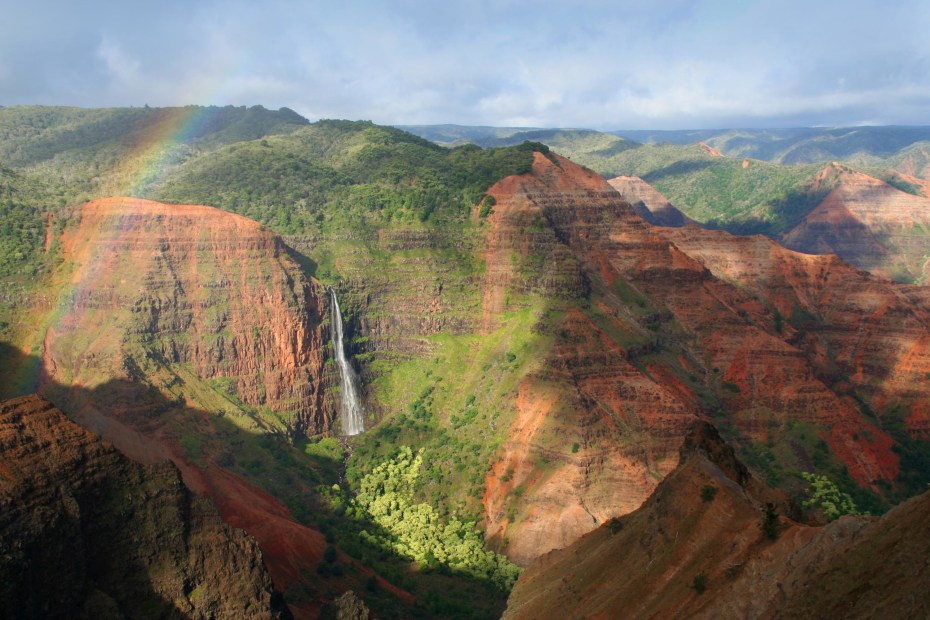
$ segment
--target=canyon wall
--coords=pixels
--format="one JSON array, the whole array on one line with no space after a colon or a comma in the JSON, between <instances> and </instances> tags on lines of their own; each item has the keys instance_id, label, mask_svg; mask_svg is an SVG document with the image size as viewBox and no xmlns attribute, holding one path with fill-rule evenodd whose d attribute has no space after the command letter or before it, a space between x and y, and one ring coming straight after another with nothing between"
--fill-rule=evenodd
<instances>
[{"instance_id":1,"label":"canyon wall","mask_svg":"<svg viewBox=\"0 0 930 620\"><path fill-rule=\"evenodd\" d=\"M321 317L325 314L320 292L300 270L279 238L252 220L205 206L167 205L138 199L112 198L84 204L78 211L78 222L67 229L62 240L64 266L58 275L62 292L57 317L45 334L43 359L47 382L90 389L116 377L147 384L175 401L225 415L246 429L319 433L332 426L331 408L324 409L323 390L324 335ZM132 408L132 403L107 403L106 407Z\"/></svg>"},{"instance_id":2,"label":"canyon wall","mask_svg":"<svg viewBox=\"0 0 930 620\"><path fill-rule=\"evenodd\" d=\"M0 403L0 536L0 614L3 618L150 617L208 618L221 617L278 618L291 617L272 585L256 540L223 522L212 502L192 493L182 482L179 470L168 462L144 466L127 459L110 444L73 423L49 403L33 395Z\"/></svg>"},{"instance_id":3,"label":"canyon wall","mask_svg":"<svg viewBox=\"0 0 930 620\"><path fill-rule=\"evenodd\" d=\"M489 191L497 199L488 234L483 312L484 329L491 329L515 293L543 295L561 318L551 326L554 345L545 352L545 370L526 378L517 397L518 414L499 460L488 476L485 502L489 537L522 563L641 503L677 464L677 451L689 423L697 417L722 417L744 444L776 444L790 428L809 428L860 485L877 491L897 478L899 457L884 422L859 407L863 398L879 407L894 401L914 434L926 424L926 403L916 386L926 383L928 327L926 304L919 291L874 278L831 257L812 257L789 251L762 237L740 237L695 227L659 228L645 223L605 180L565 159L537 154L532 173L502 180ZM791 447L802 462L809 458L802 447Z\"/></svg>"}]
</instances>

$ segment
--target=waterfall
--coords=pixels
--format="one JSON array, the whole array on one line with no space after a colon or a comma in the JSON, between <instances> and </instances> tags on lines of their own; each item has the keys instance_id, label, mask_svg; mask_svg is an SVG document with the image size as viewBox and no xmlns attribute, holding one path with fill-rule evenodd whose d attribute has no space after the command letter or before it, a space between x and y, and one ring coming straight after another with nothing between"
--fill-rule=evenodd
<instances>
[{"instance_id":1,"label":"waterfall","mask_svg":"<svg viewBox=\"0 0 930 620\"><path fill-rule=\"evenodd\" d=\"M343 340L343 323L340 309L334 288L330 287L329 291L332 303L332 331L335 356L341 379L341 400L339 409L343 434L347 436L356 435L364 431L363 409L358 395L358 379L354 370L346 357Z\"/></svg>"}]
</instances>

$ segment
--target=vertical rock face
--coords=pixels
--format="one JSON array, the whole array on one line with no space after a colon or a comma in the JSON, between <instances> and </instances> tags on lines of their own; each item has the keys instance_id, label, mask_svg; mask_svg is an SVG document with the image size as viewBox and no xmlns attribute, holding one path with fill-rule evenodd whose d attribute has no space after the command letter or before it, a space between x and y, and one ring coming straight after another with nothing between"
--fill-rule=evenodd
<instances>
[{"instance_id":1,"label":"vertical rock face","mask_svg":"<svg viewBox=\"0 0 930 620\"><path fill-rule=\"evenodd\" d=\"M71 268L60 309L61 317L47 332L43 362L50 379L64 385L93 387L115 377L147 382L166 395L212 412L252 413L249 425L261 428L284 424L298 431L321 432L331 423L322 414L323 341L320 294L286 253L282 240L246 218L208 207L162 204L138 199L114 198L84 204L79 211L80 221L63 238L65 264Z\"/></svg>"},{"instance_id":2,"label":"vertical rock face","mask_svg":"<svg viewBox=\"0 0 930 620\"><path fill-rule=\"evenodd\" d=\"M46 401L33 396L0 402L0 563L0 614L3 618L148 617L211 618L226 617L273 618L290 617L272 586L256 541L241 531L227 526L209 501L194 495L183 485L179 471L169 463L145 466L130 461L107 443L76 425Z\"/></svg>"},{"instance_id":3,"label":"vertical rock face","mask_svg":"<svg viewBox=\"0 0 930 620\"><path fill-rule=\"evenodd\" d=\"M635 360L651 349L654 338L604 284L611 279L608 255L601 250L613 222L628 222L646 235L634 241L639 252L666 252L670 244L648 232L648 227L603 179L560 158L554 162L537 153L533 174L507 178L489 190L497 201L490 222L483 314L485 330L494 328L509 296L522 294L550 299L554 308L567 308L552 328L556 335L541 370L527 377L518 389L518 414L502 453L489 475L485 497L488 533L516 562L525 564L550 549L561 547L612 516L634 510L676 463L679 438L698 411L694 394L665 372L651 372ZM559 303L586 297L593 299L588 310ZM692 271L700 279L704 270L694 264Z\"/></svg>"},{"instance_id":4,"label":"vertical rock face","mask_svg":"<svg viewBox=\"0 0 930 620\"><path fill-rule=\"evenodd\" d=\"M677 449L691 420L700 415L723 415L747 439L758 442L774 441L793 424L809 424L859 484L874 488L898 475L898 460L891 437L858 409L853 393L879 404L894 400L910 407L908 425L913 433L925 427L927 406L915 385L926 385L929 325L923 293L869 277L832 257L801 256L761 237L743 238L695 227L658 228L648 225L602 178L560 157L537 154L532 173L503 180L489 191L497 199L489 230L483 313L484 329L493 329L513 292L544 297L561 312L543 370L527 378L519 390L517 417L499 460L488 476L485 502L489 536L523 564L549 549L559 547L613 515L627 512L644 500L677 462ZM580 296L590 300L581 306L558 302Z\"/></svg>"}]
</instances>

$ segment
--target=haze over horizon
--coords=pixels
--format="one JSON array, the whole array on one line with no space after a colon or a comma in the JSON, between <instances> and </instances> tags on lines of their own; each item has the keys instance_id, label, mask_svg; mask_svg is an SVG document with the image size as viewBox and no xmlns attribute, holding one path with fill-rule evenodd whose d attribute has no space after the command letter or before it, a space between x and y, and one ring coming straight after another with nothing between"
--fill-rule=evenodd
<instances>
[{"instance_id":1,"label":"haze over horizon","mask_svg":"<svg viewBox=\"0 0 930 620\"><path fill-rule=\"evenodd\" d=\"M441 124L614 129L677 129L929 124L930 93L930 5L915 0L830 2L717 2L661 1L525 3L460 0L438 6L420 1L331 3L208 1L191 4L172 0L149 6L133 6L108 0L93 3L40 0L8 6L0 30L0 105L155 106L198 104L286 106L309 118L369 119L380 124Z\"/></svg>"}]
</instances>

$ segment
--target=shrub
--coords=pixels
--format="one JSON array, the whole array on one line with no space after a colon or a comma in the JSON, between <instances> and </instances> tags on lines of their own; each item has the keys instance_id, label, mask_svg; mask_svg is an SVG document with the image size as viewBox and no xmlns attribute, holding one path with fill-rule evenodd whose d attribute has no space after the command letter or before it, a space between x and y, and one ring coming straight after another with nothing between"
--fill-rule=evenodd
<instances>
[{"instance_id":1,"label":"shrub","mask_svg":"<svg viewBox=\"0 0 930 620\"><path fill-rule=\"evenodd\" d=\"M610 530L612 534L616 534L623 529L623 521L618 517L614 517L607 521L607 526Z\"/></svg>"},{"instance_id":2,"label":"shrub","mask_svg":"<svg viewBox=\"0 0 930 620\"><path fill-rule=\"evenodd\" d=\"M331 545L328 545L324 552L323 557L324 561L329 564L333 564L337 559L337 551L335 547Z\"/></svg>"},{"instance_id":3,"label":"shrub","mask_svg":"<svg viewBox=\"0 0 930 620\"><path fill-rule=\"evenodd\" d=\"M705 484L701 490L700 496L703 502L712 502L718 492L718 488L711 484Z\"/></svg>"},{"instance_id":4,"label":"shrub","mask_svg":"<svg viewBox=\"0 0 930 620\"><path fill-rule=\"evenodd\" d=\"M766 505L763 515L763 519L760 527L765 537L771 540L777 539L779 534L778 527L779 520L777 510L774 503L768 502Z\"/></svg>"},{"instance_id":5,"label":"shrub","mask_svg":"<svg viewBox=\"0 0 930 620\"><path fill-rule=\"evenodd\" d=\"M807 497L801 504L807 510L817 510L821 512L826 520L831 521L845 514L855 515L859 513L855 503L850 495L841 491L835 483L826 476L805 472L800 475L808 482Z\"/></svg>"},{"instance_id":6,"label":"shrub","mask_svg":"<svg viewBox=\"0 0 930 620\"><path fill-rule=\"evenodd\" d=\"M702 571L695 576L692 582L691 586L698 594L702 594L706 591L707 587L707 578L706 574Z\"/></svg>"}]
</instances>

